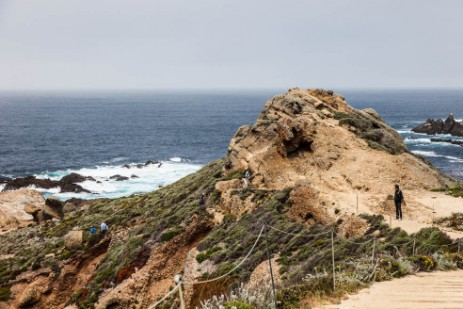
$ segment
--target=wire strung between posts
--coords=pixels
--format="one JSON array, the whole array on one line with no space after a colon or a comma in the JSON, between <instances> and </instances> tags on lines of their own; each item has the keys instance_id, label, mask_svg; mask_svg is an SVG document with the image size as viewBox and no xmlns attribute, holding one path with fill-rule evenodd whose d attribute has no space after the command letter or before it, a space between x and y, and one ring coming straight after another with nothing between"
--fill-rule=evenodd
<instances>
[{"instance_id":1,"label":"wire strung between posts","mask_svg":"<svg viewBox=\"0 0 463 309\"><path fill-rule=\"evenodd\" d=\"M297 234L284 231L272 226L268 225L266 226L274 230L288 235L297 236L312 237L316 237L325 235L331 233L331 229L328 231L322 233L316 234L308 234L304 235L303 232L301 232Z\"/></svg>"},{"instance_id":2,"label":"wire strung between posts","mask_svg":"<svg viewBox=\"0 0 463 309\"><path fill-rule=\"evenodd\" d=\"M188 285L192 285L208 283L216 281L221 279L231 274L232 273L242 265L249 257L253 251L261 237L264 230L265 229L265 225L263 225L257 238L255 242L252 247L248 253L242 260L239 264L238 264L231 270L225 274L216 278L211 279L202 281L196 281L190 282L186 281L182 282L183 284Z\"/></svg>"},{"instance_id":3,"label":"wire strung between posts","mask_svg":"<svg viewBox=\"0 0 463 309\"><path fill-rule=\"evenodd\" d=\"M396 244L391 242L386 243L386 242L382 244L385 245L392 245L398 247L399 247L410 244L411 243L416 240L414 239L411 240L405 243L400 244Z\"/></svg>"},{"instance_id":4,"label":"wire strung between posts","mask_svg":"<svg viewBox=\"0 0 463 309\"><path fill-rule=\"evenodd\" d=\"M351 241L347 239L343 239L346 241L352 244L361 245L368 243L373 241L374 238L368 240L364 242L362 242L360 243Z\"/></svg>"},{"instance_id":5,"label":"wire strung between posts","mask_svg":"<svg viewBox=\"0 0 463 309\"><path fill-rule=\"evenodd\" d=\"M148 309L152 309L159 305L160 304L175 292L180 288L180 284L182 283L179 283L170 291L166 294L165 294L163 298L154 304L149 307Z\"/></svg>"},{"instance_id":6,"label":"wire strung between posts","mask_svg":"<svg viewBox=\"0 0 463 309\"><path fill-rule=\"evenodd\" d=\"M448 247L459 243L459 241L454 242L449 244L441 245L436 245L430 244L417 240L416 241L416 242L421 244L424 245L432 247Z\"/></svg>"}]
</instances>

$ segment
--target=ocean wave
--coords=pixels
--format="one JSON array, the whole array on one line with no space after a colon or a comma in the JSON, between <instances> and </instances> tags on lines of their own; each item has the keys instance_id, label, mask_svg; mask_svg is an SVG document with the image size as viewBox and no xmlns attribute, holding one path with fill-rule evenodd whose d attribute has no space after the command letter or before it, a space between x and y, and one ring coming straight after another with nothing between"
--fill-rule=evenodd
<instances>
[{"instance_id":1,"label":"ocean wave","mask_svg":"<svg viewBox=\"0 0 463 309\"><path fill-rule=\"evenodd\" d=\"M435 153L437 152L432 151L416 150L412 150L411 152L417 155L423 156L426 157L436 157L445 158L449 160L449 162L456 163L463 163L463 159L461 158L456 157L452 156L448 156Z\"/></svg>"},{"instance_id":2,"label":"ocean wave","mask_svg":"<svg viewBox=\"0 0 463 309\"><path fill-rule=\"evenodd\" d=\"M407 137L403 140L408 144L415 143L431 143L431 139L429 138L413 138Z\"/></svg>"},{"instance_id":3,"label":"ocean wave","mask_svg":"<svg viewBox=\"0 0 463 309\"><path fill-rule=\"evenodd\" d=\"M173 157L169 159L170 161L175 162L180 162L189 161L181 157Z\"/></svg>"},{"instance_id":4,"label":"ocean wave","mask_svg":"<svg viewBox=\"0 0 463 309\"><path fill-rule=\"evenodd\" d=\"M0 184L0 193L6 185L7 184Z\"/></svg>"},{"instance_id":5,"label":"ocean wave","mask_svg":"<svg viewBox=\"0 0 463 309\"><path fill-rule=\"evenodd\" d=\"M129 164L130 168L119 165L98 165L92 168L70 169L42 173L34 175L38 178L46 179L59 180L63 177L71 173L77 173L84 176L89 176L94 177L95 181L88 180L78 184L92 193L59 193L59 189L48 190L40 188L36 189L46 197L54 196L63 200L75 197L84 199L105 198L114 198L131 195L136 193L149 192L174 182L183 177L200 169L201 165L191 163L180 160L181 161L162 161L158 164L145 165L140 163L135 163ZM118 175L130 178L127 180L119 181L109 178L114 175Z\"/></svg>"}]
</instances>

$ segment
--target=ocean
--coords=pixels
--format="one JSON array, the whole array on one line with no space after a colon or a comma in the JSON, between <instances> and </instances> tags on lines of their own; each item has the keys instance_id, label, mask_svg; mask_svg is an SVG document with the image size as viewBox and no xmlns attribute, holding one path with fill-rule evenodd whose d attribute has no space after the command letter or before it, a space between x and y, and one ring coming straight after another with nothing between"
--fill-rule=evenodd
<instances>
[{"instance_id":1,"label":"ocean","mask_svg":"<svg viewBox=\"0 0 463 309\"><path fill-rule=\"evenodd\" d=\"M243 124L253 124L268 99L285 91L281 90L260 91L223 91L133 92L28 92L19 93L7 92L0 93L0 177L12 178L29 175L57 180L73 171L94 178L100 182L88 181L80 184L93 193L58 193L59 189L40 190L46 196L52 195L64 199L75 197L81 198L118 197L155 190L199 169L206 163L226 155L228 143L237 129ZM378 111L384 120L400 133L411 151L424 157L444 172L456 178L463 178L463 147L444 143L431 143L429 136L412 133L410 129L430 118L446 118L450 112L457 118L463 118L463 90L334 90L346 97L348 103L359 109L371 107ZM157 160L163 163L160 167L153 165L147 167L126 169L123 165L143 163L149 160ZM108 178L117 174L129 177L133 175L139 177L124 181L116 181Z\"/></svg>"}]
</instances>

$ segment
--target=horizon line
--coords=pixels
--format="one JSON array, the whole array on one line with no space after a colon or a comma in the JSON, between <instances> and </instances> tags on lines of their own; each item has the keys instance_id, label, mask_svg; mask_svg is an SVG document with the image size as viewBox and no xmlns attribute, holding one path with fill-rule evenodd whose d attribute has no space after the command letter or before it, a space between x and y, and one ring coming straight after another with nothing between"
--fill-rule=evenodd
<instances>
[{"instance_id":1,"label":"horizon line","mask_svg":"<svg viewBox=\"0 0 463 309\"><path fill-rule=\"evenodd\" d=\"M11 93L24 92L173 92L177 91L184 92L201 92L205 91L212 92L229 92L240 91L244 92L249 91L286 91L295 88L299 88L303 90L308 89L320 89L340 91L427 91L425 90L434 91L459 90L463 90L463 87L299 87L295 86L293 87L257 87L253 88L245 87L236 87L224 88L220 87L214 88L60 88L35 88L13 89L4 89L0 88L0 92L7 92Z\"/></svg>"}]
</instances>

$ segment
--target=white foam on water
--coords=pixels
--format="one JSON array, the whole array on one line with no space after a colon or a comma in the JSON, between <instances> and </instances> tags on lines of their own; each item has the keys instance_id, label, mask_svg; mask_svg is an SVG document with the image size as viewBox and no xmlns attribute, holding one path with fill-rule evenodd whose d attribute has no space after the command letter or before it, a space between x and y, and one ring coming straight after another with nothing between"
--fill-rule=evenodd
<instances>
[{"instance_id":1,"label":"white foam on water","mask_svg":"<svg viewBox=\"0 0 463 309\"><path fill-rule=\"evenodd\" d=\"M0 193L6 185L7 184L0 184Z\"/></svg>"},{"instance_id":2,"label":"white foam on water","mask_svg":"<svg viewBox=\"0 0 463 309\"><path fill-rule=\"evenodd\" d=\"M58 194L61 190L61 188L59 187L55 187L47 189L35 186L36 185L30 185L26 188L31 189L32 189L44 194Z\"/></svg>"},{"instance_id":3,"label":"white foam on water","mask_svg":"<svg viewBox=\"0 0 463 309\"><path fill-rule=\"evenodd\" d=\"M448 159L450 163L463 163L463 159L458 157L442 155L438 154L433 151L414 150L413 149L412 153L426 157L439 157Z\"/></svg>"},{"instance_id":4,"label":"white foam on water","mask_svg":"<svg viewBox=\"0 0 463 309\"><path fill-rule=\"evenodd\" d=\"M59 180L64 176L74 172L84 176L92 176L97 181L90 181L88 180L78 184L92 193L59 193L59 190L49 190L38 188L37 190L42 193L47 197L52 195L63 200L68 199L73 197L85 199L104 198L114 198L131 195L137 193L149 192L172 183L183 177L200 169L201 165L185 162L180 158L180 162L174 161L162 161L160 168L158 164L154 164L137 168L135 163L130 164L131 168L116 165L106 166L97 166L93 168L70 169L35 175L38 178L49 178L53 180ZM127 177L130 180L118 181L109 177L116 175ZM131 178L134 174L139 178Z\"/></svg>"},{"instance_id":5,"label":"white foam on water","mask_svg":"<svg viewBox=\"0 0 463 309\"><path fill-rule=\"evenodd\" d=\"M431 139L429 138L410 138L408 137L403 140L408 144L415 143L431 143Z\"/></svg>"},{"instance_id":6,"label":"white foam on water","mask_svg":"<svg viewBox=\"0 0 463 309\"><path fill-rule=\"evenodd\" d=\"M185 161L183 158L179 157L174 157L169 159L171 160L169 161L176 162L180 162Z\"/></svg>"},{"instance_id":7,"label":"white foam on water","mask_svg":"<svg viewBox=\"0 0 463 309\"><path fill-rule=\"evenodd\" d=\"M412 150L411 152L417 155L428 157L444 157L441 155L436 154L434 151L428 151L416 150Z\"/></svg>"},{"instance_id":8,"label":"white foam on water","mask_svg":"<svg viewBox=\"0 0 463 309\"><path fill-rule=\"evenodd\" d=\"M409 130L397 130L398 133L402 134L407 133L411 133L412 132L411 129L407 129Z\"/></svg>"}]
</instances>

